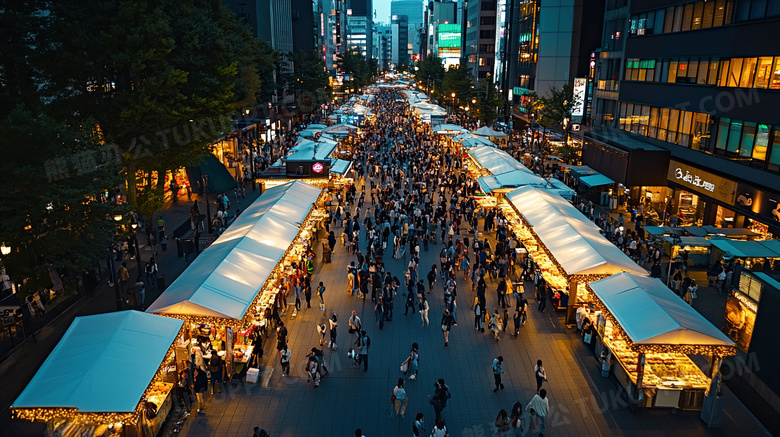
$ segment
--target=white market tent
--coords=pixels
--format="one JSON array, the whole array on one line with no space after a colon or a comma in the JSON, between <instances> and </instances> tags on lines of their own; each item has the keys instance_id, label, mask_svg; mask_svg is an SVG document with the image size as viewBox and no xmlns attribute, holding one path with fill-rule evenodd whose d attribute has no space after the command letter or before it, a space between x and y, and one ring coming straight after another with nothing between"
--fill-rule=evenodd
<instances>
[{"instance_id":1,"label":"white market tent","mask_svg":"<svg viewBox=\"0 0 780 437\"><path fill-rule=\"evenodd\" d=\"M468 152L479 165L487 170L494 175L498 175L513 171L519 171L531 174L534 173L505 151L489 146L479 146L470 149Z\"/></svg>"},{"instance_id":2,"label":"white market tent","mask_svg":"<svg viewBox=\"0 0 780 437\"><path fill-rule=\"evenodd\" d=\"M631 342L637 345L708 346L722 347L727 349L735 348L735 344L717 328L667 287L659 279L625 273L621 273L589 284L594 293L624 330Z\"/></svg>"},{"instance_id":3,"label":"white market tent","mask_svg":"<svg viewBox=\"0 0 780 437\"><path fill-rule=\"evenodd\" d=\"M647 275L646 271L638 265L600 233L600 229L583 215L578 209L562 198L542 189L526 185L507 194L507 199L522 216L561 267L564 275L610 275L623 272L628 272L640 275Z\"/></svg>"},{"instance_id":4,"label":"white market tent","mask_svg":"<svg viewBox=\"0 0 780 437\"><path fill-rule=\"evenodd\" d=\"M353 132L357 132L358 127L350 124L345 123L341 123L329 127L323 130L322 133L327 133L333 135L337 135L344 136L349 135Z\"/></svg>"},{"instance_id":5,"label":"white market tent","mask_svg":"<svg viewBox=\"0 0 780 437\"><path fill-rule=\"evenodd\" d=\"M181 276L175 280L161 296L147 308L147 312L165 315L203 316L229 319L242 319L270 275L298 234L299 228L321 193L320 188L300 181L296 181L270 188L238 217L228 230L198 256Z\"/></svg>"},{"instance_id":6,"label":"white market tent","mask_svg":"<svg viewBox=\"0 0 780 437\"><path fill-rule=\"evenodd\" d=\"M123 311L76 318L31 381L13 404L11 409L56 408L76 409L75 413L131 413L135 410L183 325L183 321L135 311Z\"/></svg>"},{"instance_id":7,"label":"white market tent","mask_svg":"<svg viewBox=\"0 0 780 437\"><path fill-rule=\"evenodd\" d=\"M277 161L279 164L283 161L318 161L327 159L333 152L336 148L338 144L337 142L321 136L317 141L306 139L302 140L288 151L286 157Z\"/></svg>"},{"instance_id":8,"label":"white market tent","mask_svg":"<svg viewBox=\"0 0 780 437\"><path fill-rule=\"evenodd\" d=\"M468 131L459 125L451 124L440 124L433 127L432 131L437 134L444 135L450 135L464 133Z\"/></svg>"},{"instance_id":9,"label":"white market tent","mask_svg":"<svg viewBox=\"0 0 780 437\"><path fill-rule=\"evenodd\" d=\"M507 134L499 131L496 131L491 128L487 126L484 126L477 129L471 131L471 134L486 137L501 137L499 138L507 137Z\"/></svg>"}]
</instances>

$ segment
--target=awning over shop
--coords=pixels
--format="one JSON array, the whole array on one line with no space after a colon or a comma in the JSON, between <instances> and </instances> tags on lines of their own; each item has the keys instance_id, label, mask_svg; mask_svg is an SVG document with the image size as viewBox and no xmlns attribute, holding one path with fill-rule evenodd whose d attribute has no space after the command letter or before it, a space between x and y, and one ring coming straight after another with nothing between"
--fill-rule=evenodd
<instances>
[{"instance_id":1,"label":"awning over shop","mask_svg":"<svg viewBox=\"0 0 780 437\"><path fill-rule=\"evenodd\" d=\"M337 142L326 138L321 138L317 141L304 139L288 151L287 156L282 160L287 161L300 161L325 160L331 155L336 148L338 144Z\"/></svg>"},{"instance_id":2,"label":"awning over shop","mask_svg":"<svg viewBox=\"0 0 780 437\"><path fill-rule=\"evenodd\" d=\"M517 189L507 194L507 198L525 219L556 261L560 264L566 275L611 274L625 272L646 275L646 271L639 266L618 248L601 235L600 228L590 221L575 207L560 197L541 189L527 186Z\"/></svg>"},{"instance_id":3,"label":"awning over shop","mask_svg":"<svg viewBox=\"0 0 780 437\"><path fill-rule=\"evenodd\" d=\"M547 180L550 186L551 187L546 190L555 192L559 195L565 199L570 202L573 200L576 195L576 192L565 184L564 182L556 178L549 178Z\"/></svg>"},{"instance_id":4,"label":"awning over shop","mask_svg":"<svg viewBox=\"0 0 780 437\"><path fill-rule=\"evenodd\" d=\"M780 258L780 253L776 252L760 242L756 241L745 241L721 239L714 238L710 240L712 245L725 252L728 252L737 257L742 258Z\"/></svg>"},{"instance_id":5,"label":"awning over shop","mask_svg":"<svg viewBox=\"0 0 780 437\"><path fill-rule=\"evenodd\" d=\"M774 252L780 254L780 240L772 239L774 240L770 240L758 241L758 242L765 247Z\"/></svg>"},{"instance_id":6,"label":"awning over shop","mask_svg":"<svg viewBox=\"0 0 780 437\"><path fill-rule=\"evenodd\" d=\"M686 226L682 228L685 232L693 236L702 237L708 236L708 232L702 228L697 226Z\"/></svg>"},{"instance_id":7,"label":"awning over shop","mask_svg":"<svg viewBox=\"0 0 780 437\"><path fill-rule=\"evenodd\" d=\"M216 156L209 154L203 159L199 167L187 167L186 172L191 185L194 187L198 181L204 180L203 176L207 174L208 178L206 190L211 193L217 193L226 192L236 187L237 182L227 169L219 160Z\"/></svg>"},{"instance_id":8,"label":"awning over shop","mask_svg":"<svg viewBox=\"0 0 780 437\"><path fill-rule=\"evenodd\" d=\"M182 327L183 321L135 311L123 311L76 318L31 381L13 404L11 408L73 408L78 413L130 413L134 411Z\"/></svg>"},{"instance_id":9,"label":"awning over shop","mask_svg":"<svg viewBox=\"0 0 780 437\"><path fill-rule=\"evenodd\" d=\"M146 311L150 313L192 316L205 316L229 319L241 319L272 272L294 240L302 224L321 192L320 188L298 181L270 188L242 213L225 233L200 254L190 265Z\"/></svg>"},{"instance_id":10,"label":"awning over shop","mask_svg":"<svg viewBox=\"0 0 780 437\"><path fill-rule=\"evenodd\" d=\"M592 175L586 176L580 178L580 182L590 187L597 187L601 186L614 184L613 180L601 174Z\"/></svg>"},{"instance_id":11,"label":"awning over shop","mask_svg":"<svg viewBox=\"0 0 780 437\"><path fill-rule=\"evenodd\" d=\"M659 279L625 273L621 273L598 281L591 282L590 287L629 337L634 344L643 345L706 346L722 347L726 349L734 349L734 343L700 314L667 287Z\"/></svg>"},{"instance_id":12,"label":"awning over shop","mask_svg":"<svg viewBox=\"0 0 780 437\"><path fill-rule=\"evenodd\" d=\"M342 175L346 174L349 170L353 162L339 159L336 159L331 162L330 172L334 174Z\"/></svg>"}]
</instances>

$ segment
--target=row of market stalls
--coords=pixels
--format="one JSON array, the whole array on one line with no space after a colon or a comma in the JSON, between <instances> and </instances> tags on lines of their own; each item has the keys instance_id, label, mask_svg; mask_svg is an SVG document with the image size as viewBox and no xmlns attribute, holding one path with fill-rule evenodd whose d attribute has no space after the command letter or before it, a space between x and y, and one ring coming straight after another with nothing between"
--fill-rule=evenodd
<instances>
[{"instance_id":1,"label":"row of market stalls","mask_svg":"<svg viewBox=\"0 0 780 437\"><path fill-rule=\"evenodd\" d=\"M572 200L576 193L560 181L554 178L545 179L534 173L503 150L488 146L477 146L468 149L469 160L473 165L468 166L472 176L477 182L481 189L487 196L480 201L486 205L493 207L502 195L516 188L523 186L530 186L553 191L565 199Z\"/></svg>"},{"instance_id":2,"label":"row of market stalls","mask_svg":"<svg viewBox=\"0 0 780 437\"><path fill-rule=\"evenodd\" d=\"M648 272L638 265L600 233L600 229L565 199L546 190L529 185L510 191L498 205L507 219L510 228L521 244L518 251L532 259L541 275L552 291L560 294L559 309L566 309L566 324L573 324L585 312L588 323L586 342L594 353L615 364L607 367L632 401L632 407L685 409L700 410L705 408L705 394L717 372L707 375L687 356L693 354L707 355L717 367L723 357L735 355L736 349L734 343L675 294L660 280L648 277Z\"/></svg>"},{"instance_id":3,"label":"row of market stalls","mask_svg":"<svg viewBox=\"0 0 780 437\"><path fill-rule=\"evenodd\" d=\"M280 176L304 178L306 177L327 179L344 177L351 168L351 160L342 158L351 158L349 153L344 147L339 147L345 137L352 135L358 128L352 125L340 124L318 130L320 128L309 126L301 134L297 143L282 157L271 165L265 172L263 176Z\"/></svg>"},{"instance_id":4,"label":"row of market stalls","mask_svg":"<svg viewBox=\"0 0 780 437\"><path fill-rule=\"evenodd\" d=\"M46 422L51 435L92 437L113 434L131 437L156 435L172 407L172 392L179 379L179 372L188 368L191 362L205 369L205 362L215 353L224 359L228 375L239 372L252 355L251 338L262 333L271 315L286 272L293 263L303 259L310 245L313 231L326 214L322 209L323 193L319 187L296 181L269 189L247 208L215 242L208 246L145 312L128 311L77 318L54 350L11 408L14 417L34 421Z\"/></svg>"}]
</instances>

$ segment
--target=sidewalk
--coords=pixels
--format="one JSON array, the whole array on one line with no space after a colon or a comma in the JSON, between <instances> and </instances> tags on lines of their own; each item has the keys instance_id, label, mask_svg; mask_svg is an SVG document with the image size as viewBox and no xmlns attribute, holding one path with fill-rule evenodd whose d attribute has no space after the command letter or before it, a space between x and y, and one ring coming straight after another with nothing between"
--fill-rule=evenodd
<instances>
[{"instance_id":1,"label":"sidewalk","mask_svg":"<svg viewBox=\"0 0 780 437\"><path fill-rule=\"evenodd\" d=\"M33 342L31 338L16 347L10 356L0 364L0 379L4 389L0 391L0 428L3 435L23 436L30 435L43 436L46 427L44 423L32 423L11 419L9 407L26 386L65 333L75 317L116 311L115 290L104 281L98 285L94 296L83 298L39 330L36 334L38 342ZM165 276L166 286L170 285L186 268L189 264L184 257L178 257L175 242L171 235L166 252L159 250L155 257L160 273ZM189 220L189 212L192 202L185 199L174 205L167 203L162 211L167 224L167 233L172 234L173 230ZM152 248L146 245L146 237L140 236L139 242L142 267L153 255ZM259 189L253 192L250 187L246 192L246 198L240 200L237 206L243 210L260 195ZM145 299L147 306L159 296L162 290L147 288ZM126 260L132 283L136 277L136 260ZM204 196L199 202L203 214L206 210ZM209 195L209 200L215 203L216 195ZM193 193L193 201L199 197ZM212 204L212 213L217 210ZM106 381L108 390L110 381ZM236 201L231 197L231 204Z\"/></svg>"}]
</instances>

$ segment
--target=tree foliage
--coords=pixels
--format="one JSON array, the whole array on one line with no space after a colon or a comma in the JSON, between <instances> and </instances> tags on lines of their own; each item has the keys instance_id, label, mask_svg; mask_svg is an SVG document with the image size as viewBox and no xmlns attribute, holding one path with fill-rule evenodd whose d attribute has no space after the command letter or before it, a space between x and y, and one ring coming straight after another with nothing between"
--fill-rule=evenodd
<instances>
[{"instance_id":1,"label":"tree foliage","mask_svg":"<svg viewBox=\"0 0 780 437\"><path fill-rule=\"evenodd\" d=\"M476 106L474 109L475 115L483 125L491 125L499 115L497 109L504 105L504 100L490 79L486 78L479 81L475 89L478 97Z\"/></svg>"},{"instance_id":2,"label":"tree foliage","mask_svg":"<svg viewBox=\"0 0 780 437\"><path fill-rule=\"evenodd\" d=\"M353 75L353 82L359 89L371 84L374 82L374 78L378 73L378 66L375 59L368 59L356 50L351 50L344 53L340 63L340 68L344 73Z\"/></svg>"},{"instance_id":3,"label":"tree foliage","mask_svg":"<svg viewBox=\"0 0 780 437\"><path fill-rule=\"evenodd\" d=\"M434 94L441 96L442 90L442 85L445 75L445 69L441 58L435 55L431 55L417 62L417 69L414 76L417 83L423 85L428 89L432 89Z\"/></svg>"},{"instance_id":4,"label":"tree foliage","mask_svg":"<svg viewBox=\"0 0 780 437\"><path fill-rule=\"evenodd\" d=\"M314 108L330 100L329 78L325 68L325 63L316 51L295 51L284 56L291 61L293 68L291 73L283 75L282 80L287 92L293 94L298 105L303 112L310 112Z\"/></svg>"},{"instance_id":5,"label":"tree foliage","mask_svg":"<svg viewBox=\"0 0 780 437\"><path fill-rule=\"evenodd\" d=\"M575 99L573 93L573 86L566 84L560 88L556 87L551 88L548 92L545 97L536 99L532 107L537 114L537 122L542 126L546 128L557 127L564 133L564 140L568 143L570 121L572 116L572 110L578 103Z\"/></svg>"},{"instance_id":6,"label":"tree foliage","mask_svg":"<svg viewBox=\"0 0 780 437\"><path fill-rule=\"evenodd\" d=\"M444 101L451 102L451 98L452 92L456 94L455 102L457 106L461 102L470 102L475 95L474 84L473 78L466 66L461 65L459 66L452 66L446 70L442 83L443 97Z\"/></svg>"}]
</instances>

